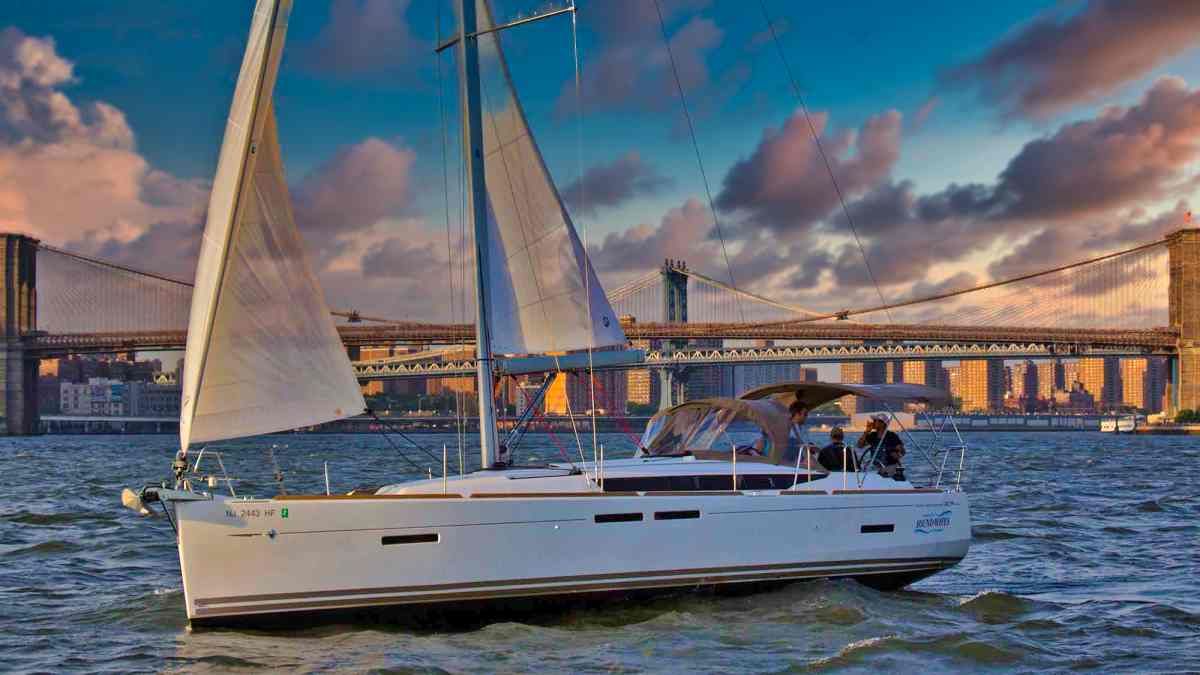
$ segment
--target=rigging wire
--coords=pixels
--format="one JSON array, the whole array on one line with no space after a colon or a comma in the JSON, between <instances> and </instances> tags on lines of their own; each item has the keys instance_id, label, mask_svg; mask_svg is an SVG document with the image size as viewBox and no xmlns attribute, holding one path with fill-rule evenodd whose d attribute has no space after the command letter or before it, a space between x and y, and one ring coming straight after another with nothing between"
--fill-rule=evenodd
<instances>
[{"instance_id":1,"label":"rigging wire","mask_svg":"<svg viewBox=\"0 0 1200 675\"><path fill-rule=\"evenodd\" d=\"M706 194L707 200L719 240L724 260L730 279L730 286L738 288L728 254L725 239L717 213L706 171L705 171L694 125L687 103L673 52L661 8L660 0L653 0L659 21L662 35L679 96L682 110L684 114ZM743 321L745 320L741 305L741 299L737 298L737 307Z\"/></svg>"},{"instance_id":2,"label":"rigging wire","mask_svg":"<svg viewBox=\"0 0 1200 675\"><path fill-rule=\"evenodd\" d=\"M447 254L447 270L449 281L449 308L452 322L457 320L455 297L455 276L451 228L448 168L448 127L444 99L444 89L442 69L442 57L440 53L434 55L437 63L438 105L441 130L442 172ZM461 472L464 453L462 427L464 418L462 393L455 388L455 418L457 427L456 434L457 447ZM441 26L442 6L439 2L436 17L436 26L437 44L441 44Z\"/></svg>"},{"instance_id":3,"label":"rigging wire","mask_svg":"<svg viewBox=\"0 0 1200 675\"><path fill-rule=\"evenodd\" d=\"M368 413L380 427L382 433L383 429L395 434L426 455L435 462L441 462L442 458L438 457L435 453L429 450L415 441L397 428L385 422L372 410L368 409ZM399 448L393 444L392 445L399 453ZM414 462L412 462L419 470L421 468ZM386 439L388 434L383 434ZM389 437L389 445L391 441Z\"/></svg>"},{"instance_id":4,"label":"rigging wire","mask_svg":"<svg viewBox=\"0 0 1200 675\"><path fill-rule=\"evenodd\" d=\"M571 0L571 35L574 66L574 84L576 104L576 158L580 189L580 212L586 211L586 184L583 171L582 147L583 107L581 91L581 70L577 34L577 16L575 0ZM589 388L594 466L598 467L598 437L596 411L595 375L593 357L593 346L595 335L594 330L587 347ZM588 246L588 229L585 223L582 235L585 260L584 271L584 281L587 310L589 320L593 320L590 281L592 274L590 261L585 257Z\"/></svg>"},{"instance_id":5,"label":"rigging wire","mask_svg":"<svg viewBox=\"0 0 1200 675\"><path fill-rule=\"evenodd\" d=\"M791 86L800 106L816 148L828 173L843 212L863 261L866 270L883 306L888 304L882 292L852 218L843 193L834 173L831 163L813 123L806 103L801 90L783 50L773 23L766 9L765 0L759 0L759 6ZM889 323L893 322L890 309L886 310Z\"/></svg>"}]
</instances>

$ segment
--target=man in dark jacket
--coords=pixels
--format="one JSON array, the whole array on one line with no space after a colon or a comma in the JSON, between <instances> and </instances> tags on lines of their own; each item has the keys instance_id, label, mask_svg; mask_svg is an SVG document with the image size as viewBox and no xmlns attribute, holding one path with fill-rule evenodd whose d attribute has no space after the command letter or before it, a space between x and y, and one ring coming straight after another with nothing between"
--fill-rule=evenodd
<instances>
[{"instance_id":1,"label":"man in dark jacket","mask_svg":"<svg viewBox=\"0 0 1200 675\"><path fill-rule=\"evenodd\" d=\"M821 449L818 458L819 463L830 472L856 471L858 467L856 452L844 443L844 433L841 427L834 427L830 432L830 443Z\"/></svg>"}]
</instances>

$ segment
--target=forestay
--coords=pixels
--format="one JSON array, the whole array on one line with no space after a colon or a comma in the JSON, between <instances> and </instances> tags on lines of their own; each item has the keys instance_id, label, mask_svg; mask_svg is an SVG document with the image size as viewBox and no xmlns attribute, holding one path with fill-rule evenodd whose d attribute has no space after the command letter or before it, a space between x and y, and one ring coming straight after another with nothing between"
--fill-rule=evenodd
<instances>
[{"instance_id":1,"label":"forestay","mask_svg":"<svg viewBox=\"0 0 1200 675\"><path fill-rule=\"evenodd\" d=\"M624 345L626 338L589 261L584 248L548 172L517 97L500 44L499 31L479 35L486 181L489 203L489 268L484 282L488 300L493 352L500 354L530 354ZM477 0L478 31L484 33L496 25L488 0Z\"/></svg>"},{"instance_id":2,"label":"forestay","mask_svg":"<svg viewBox=\"0 0 1200 675\"><path fill-rule=\"evenodd\" d=\"M231 108L210 200L196 275L189 323L180 428L181 445L285 430L357 414L366 406L318 284L303 251L301 237L294 222L278 144L272 96L291 5L290 0L258 0Z\"/></svg>"}]
</instances>

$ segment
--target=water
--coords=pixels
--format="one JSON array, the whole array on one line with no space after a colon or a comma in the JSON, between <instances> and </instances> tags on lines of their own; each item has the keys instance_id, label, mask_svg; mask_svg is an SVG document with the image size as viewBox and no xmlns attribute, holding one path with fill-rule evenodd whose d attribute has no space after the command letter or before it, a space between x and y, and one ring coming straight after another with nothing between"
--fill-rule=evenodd
<instances>
[{"instance_id":1,"label":"water","mask_svg":"<svg viewBox=\"0 0 1200 675\"><path fill-rule=\"evenodd\" d=\"M848 581L799 583L777 591L743 597L688 596L542 617L532 623L496 623L480 629L432 633L374 625L335 625L291 633L187 630L174 541L163 519L141 519L119 506L119 488L160 479L167 473L172 442L169 436L57 436L0 441L0 662L4 670L298 670L723 672L827 671L1098 670L1119 672L1200 669L1200 443L1187 437L1136 437L1081 433L997 433L972 435L967 486L972 500L975 543L962 565L899 592L880 593ZM323 490L322 460L328 460L335 491L415 473L380 436L277 436L279 460L291 489ZM271 475L262 440L225 446L231 474L265 477ZM525 445L546 458L556 456L563 437L529 436ZM620 433L601 436L610 458L633 451L631 441ZM453 436L417 436L428 447L436 447L437 460L414 454L422 466L440 467L440 447ZM273 494L269 482L242 484L245 492Z\"/></svg>"}]
</instances>

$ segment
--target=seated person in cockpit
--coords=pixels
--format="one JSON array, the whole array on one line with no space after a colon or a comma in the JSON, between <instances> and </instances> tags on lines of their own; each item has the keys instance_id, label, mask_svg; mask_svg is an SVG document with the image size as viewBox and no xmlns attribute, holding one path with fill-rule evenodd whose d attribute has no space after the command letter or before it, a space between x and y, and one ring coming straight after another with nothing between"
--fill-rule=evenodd
<instances>
[{"instance_id":1,"label":"seated person in cockpit","mask_svg":"<svg viewBox=\"0 0 1200 675\"><path fill-rule=\"evenodd\" d=\"M904 444L898 435L891 431L887 431L887 416L881 414L873 417L868 426L867 432L860 436L857 445L868 449L868 453L864 453L864 461L868 454L876 454L872 465L883 477L891 477L899 481L905 480L902 459L906 452Z\"/></svg>"},{"instance_id":2,"label":"seated person in cockpit","mask_svg":"<svg viewBox=\"0 0 1200 675\"><path fill-rule=\"evenodd\" d=\"M831 442L820 450L818 458L820 465L829 471L858 471L858 466L856 451L844 444L844 430L840 427L834 427L830 432Z\"/></svg>"}]
</instances>

